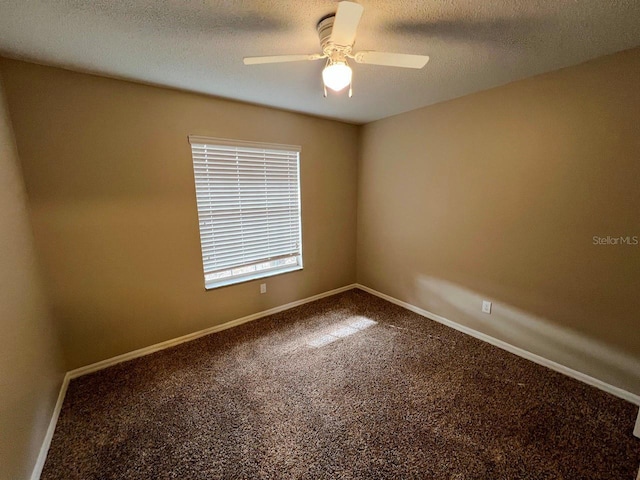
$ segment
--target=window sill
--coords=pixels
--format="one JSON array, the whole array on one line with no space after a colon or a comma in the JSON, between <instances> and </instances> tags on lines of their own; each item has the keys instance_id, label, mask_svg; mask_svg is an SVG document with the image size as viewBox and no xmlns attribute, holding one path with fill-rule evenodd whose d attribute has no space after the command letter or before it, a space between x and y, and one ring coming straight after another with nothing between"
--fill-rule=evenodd
<instances>
[{"instance_id":1,"label":"window sill","mask_svg":"<svg viewBox=\"0 0 640 480\"><path fill-rule=\"evenodd\" d=\"M295 265L292 267L265 272L255 273L250 275L228 279L211 283L205 285L205 290L211 290L219 288L238 284L269 277L301 270L303 270L303 266Z\"/></svg>"}]
</instances>

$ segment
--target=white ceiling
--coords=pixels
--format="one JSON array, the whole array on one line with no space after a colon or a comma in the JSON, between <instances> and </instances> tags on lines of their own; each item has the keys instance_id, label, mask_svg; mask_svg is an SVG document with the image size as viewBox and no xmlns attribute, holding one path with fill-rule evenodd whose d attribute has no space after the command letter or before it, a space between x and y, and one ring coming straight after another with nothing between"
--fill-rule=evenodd
<instances>
[{"instance_id":1,"label":"white ceiling","mask_svg":"<svg viewBox=\"0 0 640 480\"><path fill-rule=\"evenodd\" d=\"M242 64L243 56L320 52L315 26L320 18L337 8L333 0L182 0L0 0L0 54L73 69L168 86L358 123L364 123L506 83L640 45L640 0L358 0L365 8L356 41L356 50L373 50L430 55L431 59L423 71L366 65L354 65L354 97L350 99L343 93L323 98L321 84L322 61L248 66Z\"/></svg>"}]
</instances>

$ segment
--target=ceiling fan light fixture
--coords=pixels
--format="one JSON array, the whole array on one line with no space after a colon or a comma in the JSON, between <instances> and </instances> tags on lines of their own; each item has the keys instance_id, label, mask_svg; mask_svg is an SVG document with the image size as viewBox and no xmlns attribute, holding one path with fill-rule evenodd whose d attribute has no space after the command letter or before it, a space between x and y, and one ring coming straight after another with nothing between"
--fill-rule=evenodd
<instances>
[{"instance_id":1,"label":"ceiling fan light fixture","mask_svg":"<svg viewBox=\"0 0 640 480\"><path fill-rule=\"evenodd\" d=\"M349 97L352 97L352 70L349 65L347 59L359 64L380 65L386 66L419 69L423 68L430 57L423 55L370 51L352 51L355 41L356 31L363 13L363 6L351 0L340 0L335 14L331 14L321 18L316 27L320 42L321 53L304 54L277 55L254 57L244 57L243 61L245 65L250 65L328 59L322 74L324 89L324 97L327 97L327 88L338 93L349 86Z\"/></svg>"},{"instance_id":2,"label":"ceiling fan light fixture","mask_svg":"<svg viewBox=\"0 0 640 480\"><path fill-rule=\"evenodd\" d=\"M324 85L334 91L338 92L342 90L346 87L351 84L352 76L352 69L347 65L346 61L342 62L331 62L323 69L322 76Z\"/></svg>"}]
</instances>

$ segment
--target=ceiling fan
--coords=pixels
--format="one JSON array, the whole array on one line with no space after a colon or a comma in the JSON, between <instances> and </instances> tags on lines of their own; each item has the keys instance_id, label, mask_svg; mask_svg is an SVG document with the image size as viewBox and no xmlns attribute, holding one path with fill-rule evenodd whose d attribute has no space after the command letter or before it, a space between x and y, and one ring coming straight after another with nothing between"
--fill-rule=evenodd
<instances>
[{"instance_id":1,"label":"ceiling fan","mask_svg":"<svg viewBox=\"0 0 640 480\"><path fill-rule=\"evenodd\" d=\"M327 97L327 87L337 92L349 86L349 97L352 97L352 71L348 64L348 59L353 59L356 63L420 69L424 67L429 60L429 56L369 51L354 52L353 48L355 40L356 31L364 9L360 4L346 0L338 3L337 12L322 18L317 25L317 29L323 53L313 54L303 54L249 57L244 57L243 62L248 65L327 59L327 63L322 73L324 88L324 96Z\"/></svg>"}]
</instances>

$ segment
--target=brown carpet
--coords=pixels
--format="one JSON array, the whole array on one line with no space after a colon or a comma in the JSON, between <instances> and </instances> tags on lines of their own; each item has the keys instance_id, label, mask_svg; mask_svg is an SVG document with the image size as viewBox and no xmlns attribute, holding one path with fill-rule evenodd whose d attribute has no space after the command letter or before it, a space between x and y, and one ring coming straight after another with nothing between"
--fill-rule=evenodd
<instances>
[{"instance_id":1,"label":"brown carpet","mask_svg":"<svg viewBox=\"0 0 640 480\"><path fill-rule=\"evenodd\" d=\"M640 441L631 435L638 407L355 289L71 381L43 474L42 479L251 479L255 478L362 479L634 479L640 462Z\"/></svg>"}]
</instances>

